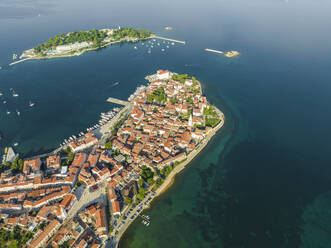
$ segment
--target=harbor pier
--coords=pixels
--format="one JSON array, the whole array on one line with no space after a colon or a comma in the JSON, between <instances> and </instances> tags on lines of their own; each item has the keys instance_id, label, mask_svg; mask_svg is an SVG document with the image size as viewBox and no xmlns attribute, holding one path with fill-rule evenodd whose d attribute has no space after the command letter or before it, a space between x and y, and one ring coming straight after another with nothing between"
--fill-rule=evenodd
<instances>
[{"instance_id":1,"label":"harbor pier","mask_svg":"<svg viewBox=\"0 0 331 248\"><path fill-rule=\"evenodd\" d=\"M173 39L163 37L159 36L152 36L154 37L150 37L152 38L164 40L178 43L185 44L187 43L185 41L181 41Z\"/></svg>"},{"instance_id":2,"label":"harbor pier","mask_svg":"<svg viewBox=\"0 0 331 248\"><path fill-rule=\"evenodd\" d=\"M129 102L127 101L122 100L110 97L106 100L109 102L125 106L129 104Z\"/></svg>"},{"instance_id":3,"label":"harbor pier","mask_svg":"<svg viewBox=\"0 0 331 248\"><path fill-rule=\"evenodd\" d=\"M217 53L222 54L224 54L224 52L217 50L206 48L205 51Z\"/></svg>"}]
</instances>

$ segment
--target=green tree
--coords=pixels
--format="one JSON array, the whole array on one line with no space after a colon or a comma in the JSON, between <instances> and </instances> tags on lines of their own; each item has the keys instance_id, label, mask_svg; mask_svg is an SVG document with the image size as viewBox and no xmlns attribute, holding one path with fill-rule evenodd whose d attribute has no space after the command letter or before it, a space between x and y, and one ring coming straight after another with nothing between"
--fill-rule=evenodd
<instances>
[{"instance_id":1,"label":"green tree","mask_svg":"<svg viewBox=\"0 0 331 248\"><path fill-rule=\"evenodd\" d=\"M109 141L105 144L105 148L108 150L111 150L112 148L112 143L113 142Z\"/></svg>"},{"instance_id":2,"label":"green tree","mask_svg":"<svg viewBox=\"0 0 331 248\"><path fill-rule=\"evenodd\" d=\"M131 204L132 202L132 198L131 198L127 196L126 198L125 196L125 201L127 204Z\"/></svg>"},{"instance_id":3,"label":"green tree","mask_svg":"<svg viewBox=\"0 0 331 248\"><path fill-rule=\"evenodd\" d=\"M144 181L141 177L138 181L139 186L142 187L144 183Z\"/></svg>"}]
</instances>

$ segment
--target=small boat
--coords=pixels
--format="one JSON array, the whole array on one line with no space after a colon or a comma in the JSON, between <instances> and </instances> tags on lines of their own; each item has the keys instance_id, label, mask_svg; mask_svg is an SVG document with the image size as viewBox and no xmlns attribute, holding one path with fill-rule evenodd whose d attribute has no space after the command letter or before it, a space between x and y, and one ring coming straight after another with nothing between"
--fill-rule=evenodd
<instances>
[{"instance_id":1,"label":"small boat","mask_svg":"<svg viewBox=\"0 0 331 248\"><path fill-rule=\"evenodd\" d=\"M17 115L20 116L20 111L16 110Z\"/></svg>"},{"instance_id":2,"label":"small boat","mask_svg":"<svg viewBox=\"0 0 331 248\"><path fill-rule=\"evenodd\" d=\"M157 43L158 46L160 46L160 43Z\"/></svg>"},{"instance_id":3,"label":"small boat","mask_svg":"<svg viewBox=\"0 0 331 248\"><path fill-rule=\"evenodd\" d=\"M6 104L7 102L8 101L3 101L3 104Z\"/></svg>"},{"instance_id":4,"label":"small boat","mask_svg":"<svg viewBox=\"0 0 331 248\"><path fill-rule=\"evenodd\" d=\"M144 45L144 43L141 44Z\"/></svg>"},{"instance_id":5,"label":"small boat","mask_svg":"<svg viewBox=\"0 0 331 248\"><path fill-rule=\"evenodd\" d=\"M161 51L165 51L166 50L162 48Z\"/></svg>"},{"instance_id":6,"label":"small boat","mask_svg":"<svg viewBox=\"0 0 331 248\"><path fill-rule=\"evenodd\" d=\"M167 48L169 48L168 44L166 47Z\"/></svg>"},{"instance_id":7,"label":"small boat","mask_svg":"<svg viewBox=\"0 0 331 248\"><path fill-rule=\"evenodd\" d=\"M14 60L18 58L18 55L14 53L12 57L13 59Z\"/></svg>"},{"instance_id":8,"label":"small boat","mask_svg":"<svg viewBox=\"0 0 331 248\"><path fill-rule=\"evenodd\" d=\"M10 91L13 91L13 88L10 88Z\"/></svg>"},{"instance_id":9,"label":"small boat","mask_svg":"<svg viewBox=\"0 0 331 248\"><path fill-rule=\"evenodd\" d=\"M14 97L18 97L19 95L18 94L14 92L12 96Z\"/></svg>"},{"instance_id":10,"label":"small boat","mask_svg":"<svg viewBox=\"0 0 331 248\"><path fill-rule=\"evenodd\" d=\"M171 45L175 45L174 41L173 43L172 41Z\"/></svg>"},{"instance_id":11,"label":"small boat","mask_svg":"<svg viewBox=\"0 0 331 248\"><path fill-rule=\"evenodd\" d=\"M149 48L148 53L151 53L151 50Z\"/></svg>"},{"instance_id":12,"label":"small boat","mask_svg":"<svg viewBox=\"0 0 331 248\"><path fill-rule=\"evenodd\" d=\"M11 112L7 110L6 114L7 113L8 116Z\"/></svg>"},{"instance_id":13,"label":"small boat","mask_svg":"<svg viewBox=\"0 0 331 248\"><path fill-rule=\"evenodd\" d=\"M134 49L137 49L137 46L134 46Z\"/></svg>"},{"instance_id":14,"label":"small boat","mask_svg":"<svg viewBox=\"0 0 331 248\"><path fill-rule=\"evenodd\" d=\"M4 93L0 92L0 96L4 95L2 94Z\"/></svg>"},{"instance_id":15,"label":"small boat","mask_svg":"<svg viewBox=\"0 0 331 248\"><path fill-rule=\"evenodd\" d=\"M19 145L17 142L15 143L14 144L15 147Z\"/></svg>"}]
</instances>

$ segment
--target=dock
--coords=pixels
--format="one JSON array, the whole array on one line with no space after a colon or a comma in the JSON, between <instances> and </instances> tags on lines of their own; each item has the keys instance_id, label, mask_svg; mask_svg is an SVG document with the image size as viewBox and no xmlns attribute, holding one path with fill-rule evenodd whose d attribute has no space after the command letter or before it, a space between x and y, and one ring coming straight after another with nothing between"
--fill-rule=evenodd
<instances>
[{"instance_id":1,"label":"dock","mask_svg":"<svg viewBox=\"0 0 331 248\"><path fill-rule=\"evenodd\" d=\"M127 101L122 100L110 97L106 100L109 102L114 103L119 105L123 105L125 106L129 104L129 102Z\"/></svg>"},{"instance_id":2,"label":"dock","mask_svg":"<svg viewBox=\"0 0 331 248\"><path fill-rule=\"evenodd\" d=\"M9 66L12 66L16 64L20 63L27 60L30 60L32 58L24 58L26 59L21 59L17 61L10 63Z\"/></svg>"},{"instance_id":3,"label":"dock","mask_svg":"<svg viewBox=\"0 0 331 248\"><path fill-rule=\"evenodd\" d=\"M212 52L220 54L224 54L224 52L212 49L206 48L205 51Z\"/></svg>"},{"instance_id":4,"label":"dock","mask_svg":"<svg viewBox=\"0 0 331 248\"><path fill-rule=\"evenodd\" d=\"M182 44L186 44L186 42L184 41L177 40L163 37L159 36L152 36L154 37L150 37L152 38L164 40L178 43Z\"/></svg>"}]
</instances>

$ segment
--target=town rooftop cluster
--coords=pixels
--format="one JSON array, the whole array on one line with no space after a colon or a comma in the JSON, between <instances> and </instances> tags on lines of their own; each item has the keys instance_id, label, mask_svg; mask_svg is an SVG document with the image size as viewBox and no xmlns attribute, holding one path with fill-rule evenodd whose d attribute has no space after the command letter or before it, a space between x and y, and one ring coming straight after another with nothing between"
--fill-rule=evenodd
<instances>
[{"instance_id":1,"label":"town rooftop cluster","mask_svg":"<svg viewBox=\"0 0 331 248\"><path fill-rule=\"evenodd\" d=\"M132 205L139 202L138 192L144 196L162 183L162 171L168 168L172 168L182 162L199 144L213 128L207 123L207 119L219 119L218 113L209 104L206 97L202 95L200 83L194 78L178 75L165 70L159 70L156 74L146 77L151 82L130 101L130 110L122 119L119 126L112 135L108 137L106 145L100 141L92 131L82 137L69 143L68 150L43 158L38 157L25 160L22 170L18 174L11 171L4 171L0 176L0 195L1 227L11 231L15 226L19 226L22 232L32 232L33 236L25 245L30 248L50 246L55 248L65 244L74 247L103 247L106 241L119 230L118 225L120 218L127 215L122 212ZM92 195L104 195L101 201L90 201ZM149 178L141 175L149 171Z\"/></svg>"}]
</instances>

